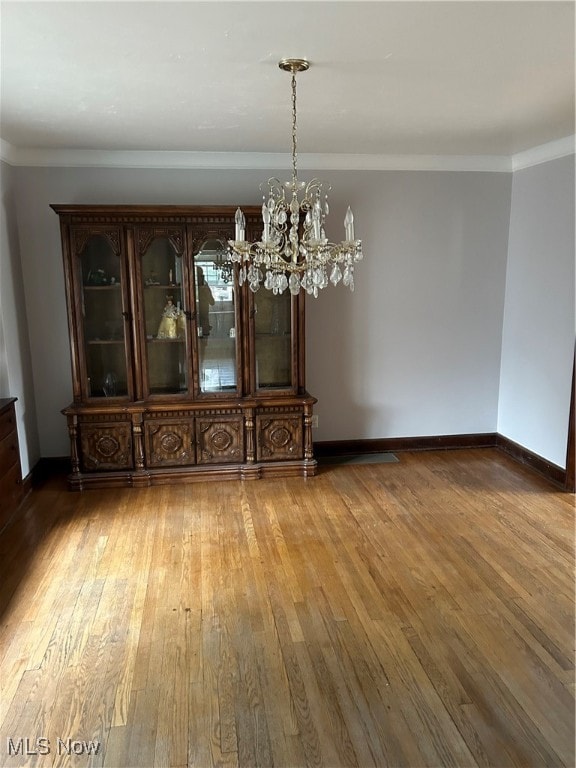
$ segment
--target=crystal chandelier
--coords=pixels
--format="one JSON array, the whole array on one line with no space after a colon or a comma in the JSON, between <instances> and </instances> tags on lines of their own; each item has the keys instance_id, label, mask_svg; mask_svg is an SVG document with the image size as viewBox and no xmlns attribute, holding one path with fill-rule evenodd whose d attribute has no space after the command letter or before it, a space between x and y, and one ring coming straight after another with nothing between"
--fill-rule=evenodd
<instances>
[{"instance_id":1,"label":"crystal chandelier","mask_svg":"<svg viewBox=\"0 0 576 768\"><path fill-rule=\"evenodd\" d=\"M235 239L229 242L229 259L239 264L239 285L247 281L251 290L256 292L262 285L277 295L288 289L292 295L297 295L301 289L314 297L331 282L334 286L341 282L354 291L354 264L362 259L362 242L355 239L353 214L349 206L344 220L345 238L341 243L331 243L325 235L324 222L329 212L328 195L329 189L316 178L306 183L297 180L297 152L296 73L306 71L310 63L303 59L286 58L279 62L279 68L292 74L292 180L282 182L276 178L270 179L259 188L264 189L262 211L263 232L261 240L252 244L245 240L245 217L239 207L235 213Z\"/></svg>"}]
</instances>

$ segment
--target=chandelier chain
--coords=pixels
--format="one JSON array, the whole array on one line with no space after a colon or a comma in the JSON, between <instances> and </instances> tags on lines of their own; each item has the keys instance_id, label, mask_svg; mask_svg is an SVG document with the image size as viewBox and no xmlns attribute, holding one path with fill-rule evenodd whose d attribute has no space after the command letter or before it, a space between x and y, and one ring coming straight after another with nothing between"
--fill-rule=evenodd
<instances>
[{"instance_id":1,"label":"chandelier chain","mask_svg":"<svg viewBox=\"0 0 576 768\"><path fill-rule=\"evenodd\" d=\"M297 120L296 97L296 76L294 72L292 74L292 165L294 188L296 190L297 174Z\"/></svg>"}]
</instances>

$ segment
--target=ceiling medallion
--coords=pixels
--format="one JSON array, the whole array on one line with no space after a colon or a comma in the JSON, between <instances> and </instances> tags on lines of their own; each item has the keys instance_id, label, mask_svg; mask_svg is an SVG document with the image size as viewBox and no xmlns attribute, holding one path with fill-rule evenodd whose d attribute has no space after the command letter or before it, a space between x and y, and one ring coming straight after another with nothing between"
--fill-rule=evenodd
<instances>
[{"instance_id":1,"label":"ceiling medallion","mask_svg":"<svg viewBox=\"0 0 576 768\"><path fill-rule=\"evenodd\" d=\"M262 286L277 295L288 289L293 296L302 290L314 297L331 282L335 287L340 281L354 291L354 264L363 258L361 240L355 239L353 214L349 206L344 220L345 238L339 244L328 241L324 227L325 219L329 212L328 195L330 188L315 178L306 183L298 181L297 168L297 137L296 74L307 70L310 65L305 59L284 58L279 63L279 67L292 75L292 178L283 182L276 178L269 179L266 185L261 184L261 191L267 189L263 196L262 215L263 229L261 241L251 243L245 240L245 217L239 207L235 213L235 240L229 241L229 259L239 264L239 285L247 281L251 290L255 292Z\"/></svg>"}]
</instances>

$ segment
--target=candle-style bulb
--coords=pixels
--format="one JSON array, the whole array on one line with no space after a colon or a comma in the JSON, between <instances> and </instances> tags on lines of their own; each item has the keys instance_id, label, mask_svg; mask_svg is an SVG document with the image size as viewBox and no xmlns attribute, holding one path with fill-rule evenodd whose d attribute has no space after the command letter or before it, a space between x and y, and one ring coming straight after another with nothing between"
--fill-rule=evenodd
<instances>
[{"instance_id":1,"label":"candle-style bulb","mask_svg":"<svg viewBox=\"0 0 576 768\"><path fill-rule=\"evenodd\" d=\"M314 239L319 241L321 238L321 213L320 200L317 198L314 203L312 210L312 215L313 231Z\"/></svg>"},{"instance_id":2,"label":"candle-style bulb","mask_svg":"<svg viewBox=\"0 0 576 768\"><path fill-rule=\"evenodd\" d=\"M245 237L245 218L242 210L238 207L235 214L235 241L243 241Z\"/></svg>"},{"instance_id":3,"label":"candle-style bulb","mask_svg":"<svg viewBox=\"0 0 576 768\"><path fill-rule=\"evenodd\" d=\"M263 242L265 243L269 242L270 238L270 227L271 215L268 207L265 202L262 207L262 216L264 228L263 233Z\"/></svg>"},{"instance_id":4,"label":"candle-style bulb","mask_svg":"<svg viewBox=\"0 0 576 768\"><path fill-rule=\"evenodd\" d=\"M345 231L345 238L348 243L354 241L354 219L352 211L349 205L344 219Z\"/></svg>"}]
</instances>

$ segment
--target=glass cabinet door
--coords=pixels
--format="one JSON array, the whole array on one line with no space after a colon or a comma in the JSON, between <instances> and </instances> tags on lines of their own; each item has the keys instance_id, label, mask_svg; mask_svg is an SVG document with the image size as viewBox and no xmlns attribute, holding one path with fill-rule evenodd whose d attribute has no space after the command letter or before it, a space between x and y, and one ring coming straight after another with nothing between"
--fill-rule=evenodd
<instances>
[{"instance_id":1,"label":"glass cabinet door","mask_svg":"<svg viewBox=\"0 0 576 768\"><path fill-rule=\"evenodd\" d=\"M260 288L253 298L254 314L255 385L257 389L286 389L292 387L292 341L291 316L292 298L288 291L275 296L271 291Z\"/></svg>"},{"instance_id":2,"label":"glass cabinet door","mask_svg":"<svg viewBox=\"0 0 576 768\"><path fill-rule=\"evenodd\" d=\"M194 276L197 334L197 354L199 373L199 388L201 393L212 393L236 391L238 387L237 343L236 334L238 307L236 293L237 289L232 265L225 260L226 244L218 239L209 239L203 243L194 258Z\"/></svg>"},{"instance_id":3,"label":"glass cabinet door","mask_svg":"<svg viewBox=\"0 0 576 768\"><path fill-rule=\"evenodd\" d=\"M77 240L85 241L79 254L81 297L82 332L85 351L85 370L83 374L83 387L87 397L125 398L131 394L131 382L128 372L128 351L127 347L125 294L123 262L120 256L119 238L112 233L100 234L88 233L78 230L75 234ZM112 234L114 242L109 238Z\"/></svg>"},{"instance_id":4,"label":"glass cabinet door","mask_svg":"<svg viewBox=\"0 0 576 768\"><path fill-rule=\"evenodd\" d=\"M143 300L143 322L146 354L146 395L174 395L187 393L190 379L190 363L188 351L188 312L186 292L183 288L185 281L182 253L183 236L180 230L169 235L155 236L153 232L139 231L140 243L144 246L141 251L140 272Z\"/></svg>"}]
</instances>

